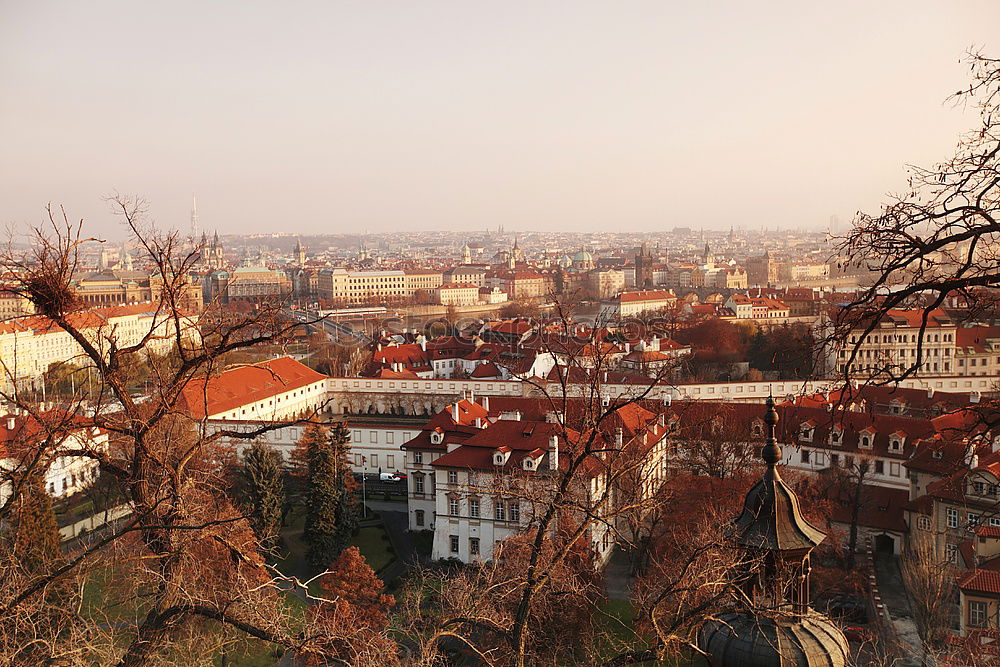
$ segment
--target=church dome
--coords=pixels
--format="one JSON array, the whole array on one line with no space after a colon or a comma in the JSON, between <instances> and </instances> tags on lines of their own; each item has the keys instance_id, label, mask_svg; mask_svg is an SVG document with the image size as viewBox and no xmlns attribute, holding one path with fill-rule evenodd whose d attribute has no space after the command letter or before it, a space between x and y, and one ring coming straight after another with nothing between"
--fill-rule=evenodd
<instances>
[{"instance_id":1,"label":"church dome","mask_svg":"<svg viewBox=\"0 0 1000 667\"><path fill-rule=\"evenodd\" d=\"M711 667L843 667L848 664L849 646L845 637L833 621L823 615L813 612L795 618L795 622L785 623L750 613L727 612L708 622L701 628L698 639L699 647L707 654Z\"/></svg>"},{"instance_id":2,"label":"church dome","mask_svg":"<svg viewBox=\"0 0 1000 667\"><path fill-rule=\"evenodd\" d=\"M593 261L593 257L591 253L584 249L582 249L573 256L573 261L578 262L589 262Z\"/></svg>"}]
</instances>

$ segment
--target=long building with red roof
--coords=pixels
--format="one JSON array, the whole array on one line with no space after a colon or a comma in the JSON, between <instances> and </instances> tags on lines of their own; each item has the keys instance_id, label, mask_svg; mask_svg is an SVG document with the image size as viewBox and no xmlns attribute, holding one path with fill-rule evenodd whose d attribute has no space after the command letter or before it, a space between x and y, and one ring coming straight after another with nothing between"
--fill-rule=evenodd
<instances>
[{"instance_id":1,"label":"long building with red roof","mask_svg":"<svg viewBox=\"0 0 1000 667\"><path fill-rule=\"evenodd\" d=\"M276 421L299 417L318 411L326 402L326 376L315 371L288 356L260 363L232 368L212 377L194 380L184 388L181 398L181 407L194 419L248 421L255 420Z\"/></svg>"}]
</instances>

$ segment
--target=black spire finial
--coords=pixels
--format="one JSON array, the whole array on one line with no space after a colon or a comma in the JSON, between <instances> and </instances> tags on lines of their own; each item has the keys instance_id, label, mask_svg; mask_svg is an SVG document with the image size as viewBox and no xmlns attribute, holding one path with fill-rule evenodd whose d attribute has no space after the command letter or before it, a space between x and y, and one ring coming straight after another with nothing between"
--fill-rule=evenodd
<instances>
[{"instance_id":1,"label":"black spire finial","mask_svg":"<svg viewBox=\"0 0 1000 667\"><path fill-rule=\"evenodd\" d=\"M775 428L779 420L773 397L769 395L766 404L768 409L764 417L764 421L767 426L766 438L761 453L763 459L770 469L773 469L777 463L781 460L781 451L776 439Z\"/></svg>"}]
</instances>

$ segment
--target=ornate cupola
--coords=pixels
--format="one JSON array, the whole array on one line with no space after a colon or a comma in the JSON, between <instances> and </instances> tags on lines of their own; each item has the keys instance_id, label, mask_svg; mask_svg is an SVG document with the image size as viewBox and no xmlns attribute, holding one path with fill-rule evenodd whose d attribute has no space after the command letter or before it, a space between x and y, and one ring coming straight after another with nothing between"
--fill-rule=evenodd
<instances>
[{"instance_id":1,"label":"ornate cupola","mask_svg":"<svg viewBox=\"0 0 1000 667\"><path fill-rule=\"evenodd\" d=\"M829 618L809 607L810 553L825 537L825 533L803 518L795 492L781 479L777 467L782 455L774 433L779 417L769 397L765 416L766 440L761 452L766 468L763 478L747 493L742 511L733 524L732 539L741 556L734 575L743 593L741 604L705 623L699 634L699 644L713 667L764 666L817 666L840 667L848 663L848 643L842 632Z\"/></svg>"}]
</instances>

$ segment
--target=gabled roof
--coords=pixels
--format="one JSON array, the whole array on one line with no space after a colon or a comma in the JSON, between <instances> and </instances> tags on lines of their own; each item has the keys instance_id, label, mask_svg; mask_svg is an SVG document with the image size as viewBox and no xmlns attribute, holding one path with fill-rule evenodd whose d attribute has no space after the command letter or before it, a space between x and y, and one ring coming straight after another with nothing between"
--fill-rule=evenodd
<instances>
[{"instance_id":1,"label":"gabled roof","mask_svg":"<svg viewBox=\"0 0 1000 667\"><path fill-rule=\"evenodd\" d=\"M229 369L207 381L203 378L191 381L183 390L179 404L191 417L198 418L224 413L242 406L254 403L325 380L326 376L311 369L290 357L282 357L257 364Z\"/></svg>"}]
</instances>

